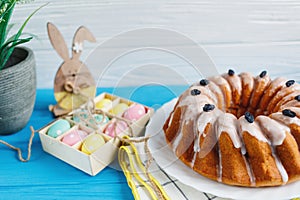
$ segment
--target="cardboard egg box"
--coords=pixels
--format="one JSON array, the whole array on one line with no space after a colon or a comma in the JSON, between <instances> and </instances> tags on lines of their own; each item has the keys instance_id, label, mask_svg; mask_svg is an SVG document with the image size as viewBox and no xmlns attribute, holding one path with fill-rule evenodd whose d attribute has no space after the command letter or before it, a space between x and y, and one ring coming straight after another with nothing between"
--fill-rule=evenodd
<instances>
[{"instance_id":1,"label":"cardboard egg box","mask_svg":"<svg viewBox=\"0 0 300 200\"><path fill-rule=\"evenodd\" d=\"M105 98L113 101L111 103L100 109L110 119L108 123L101 125L97 131L89 126L89 125L83 122L76 123L71 117L66 117L65 120L69 121L71 127L67 131L63 132L55 138L48 135L48 131L59 119L54 120L39 131L40 138L44 151L79 169L88 174L94 176L111 163L115 158L117 154L119 146L121 145L121 141L118 139L105 134L106 127L117 119L126 121L129 127L117 135L121 137L125 135L140 136L144 133L145 126L154 112L152 108L142 105L145 108L146 114L136 121L130 121L122 117L123 113L115 115L110 112L114 107L120 103L126 103L129 107L134 104L140 104L114 95L106 93L102 93L94 99L95 104ZM104 138L105 144L92 153L90 155L82 151L83 142L89 137L95 134L100 134ZM74 130L82 130L89 135L71 146L62 141L64 137Z\"/></svg>"}]
</instances>

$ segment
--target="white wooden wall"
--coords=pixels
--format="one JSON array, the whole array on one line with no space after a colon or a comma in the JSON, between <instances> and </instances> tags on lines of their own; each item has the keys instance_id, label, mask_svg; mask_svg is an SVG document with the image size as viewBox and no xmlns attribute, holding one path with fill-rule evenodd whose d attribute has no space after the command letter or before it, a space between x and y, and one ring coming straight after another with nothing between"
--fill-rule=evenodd
<instances>
[{"instance_id":1,"label":"white wooden wall","mask_svg":"<svg viewBox=\"0 0 300 200\"><path fill-rule=\"evenodd\" d=\"M63 0L52 0L48 6L44 8L32 18L25 31L33 33L39 36L39 40L35 40L26 45L34 50L37 62L38 88L52 88L56 70L62 61L53 49L48 39L46 28L46 24L49 20L58 26L70 48L73 35L78 26L84 25L90 29L97 39L97 44L90 44L86 41L82 60L87 59L90 69L96 78L101 66L97 66L97 62L94 58L89 61L88 55L100 44L118 34L134 29L150 27L164 28L176 31L192 39L205 49L216 65L220 73L230 68L234 68L237 72L250 71L256 74L263 69L267 69L272 76L282 75L300 81L300 1L296 0L230 0L226 1L220 0L175 0L171 1L161 0ZM115 71L118 71L118 66L127 68L138 65L146 65L150 63L159 63L177 68L188 68L185 63L178 61L178 59L155 52L146 51L141 54L124 57L115 64ZM18 5L14 13L13 22L20 24L33 9L50 0L37 0L32 3L23 5ZM139 70L135 77L142 80L156 80L159 72L166 83L177 84L176 76L165 74L156 69L155 73ZM113 86L120 76L112 70L112 74L106 74L101 86ZM192 71L187 74L187 79L195 80ZM133 85L134 81L123 81L121 85Z\"/></svg>"}]
</instances>

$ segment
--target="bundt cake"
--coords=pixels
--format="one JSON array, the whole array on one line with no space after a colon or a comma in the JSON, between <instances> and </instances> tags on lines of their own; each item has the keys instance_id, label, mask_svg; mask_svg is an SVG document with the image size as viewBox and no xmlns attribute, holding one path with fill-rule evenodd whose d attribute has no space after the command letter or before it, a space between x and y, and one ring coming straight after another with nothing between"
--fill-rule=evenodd
<instances>
[{"instance_id":1,"label":"bundt cake","mask_svg":"<svg viewBox=\"0 0 300 200\"><path fill-rule=\"evenodd\" d=\"M231 185L250 187L259 187L283 185L300 179L300 85L293 80L288 80L284 78L278 78L271 80L266 71L261 72L256 78L249 73L242 73L238 75L231 69L228 73L202 80L190 86L179 98L174 108L163 127L167 143L181 161L198 173L213 180Z\"/></svg>"}]
</instances>

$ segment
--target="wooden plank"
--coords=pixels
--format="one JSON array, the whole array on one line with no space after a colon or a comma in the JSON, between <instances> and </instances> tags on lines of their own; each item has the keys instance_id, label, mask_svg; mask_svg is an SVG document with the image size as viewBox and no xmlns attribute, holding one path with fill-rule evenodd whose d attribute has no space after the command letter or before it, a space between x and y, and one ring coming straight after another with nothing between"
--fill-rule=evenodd
<instances>
[{"instance_id":1,"label":"wooden plank","mask_svg":"<svg viewBox=\"0 0 300 200\"><path fill-rule=\"evenodd\" d=\"M56 24L66 39L67 43L71 49L71 39L78 26L83 25L87 26L97 38L98 45L110 38L125 31L139 28L154 27L171 29L185 35L204 47L215 63L220 72L225 71L228 66L235 68L239 71L250 71L256 74L263 67L269 69L272 75L297 73L295 78L299 81L300 30L300 2L296 0L267 0L243 1L231 0L224 3L217 0L189 0L185 1L179 0L171 1L125 1L117 0L105 1L91 0L87 1L79 0L74 1L70 0L61 1L53 0L47 7L42 9L30 22L25 31L33 33L39 36L40 40L33 40L29 45L34 51L36 56L39 88L53 88L53 81L57 69L62 61L50 45L46 31L46 23L50 21ZM126 59L126 56L115 66L116 70L112 70L111 74L106 75L103 86L112 86L119 78L118 69L124 66L128 69L132 66L143 65L150 63L166 64L177 70L188 67L185 63L178 62L178 59L158 53L154 55L144 52L147 56L144 61L137 59ZM34 8L48 1L44 0L37 0L32 3L17 6L13 21L20 24ZM82 56L82 60L86 59L90 53L97 45L86 43ZM141 73L137 75L141 79L147 77L157 82L161 81L155 74ZM99 70L96 62L92 58L91 71L98 76ZM191 82L198 78L188 71L183 77ZM177 77L168 76L167 80L163 77L168 84L176 84ZM136 82L122 80L124 85L132 85Z\"/></svg>"}]
</instances>

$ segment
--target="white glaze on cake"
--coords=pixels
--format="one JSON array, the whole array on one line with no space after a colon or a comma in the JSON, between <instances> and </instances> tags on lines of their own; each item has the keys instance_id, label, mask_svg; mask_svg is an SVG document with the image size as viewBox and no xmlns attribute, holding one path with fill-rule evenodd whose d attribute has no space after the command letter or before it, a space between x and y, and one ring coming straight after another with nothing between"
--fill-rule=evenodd
<instances>
[{"instance_id":1,"label":"white glaze on cake","mask_svg":"<svg viewBox=\"0 0 300 200\"><path fill-rule=\"evenodd\" d=\"M220 76L216 76L212 77L209 77L208 79L209 81L214 83L221 89L222 93L222 94L224 97L225 107L230 107L231 103L231 92L232 94L231 89L229 83L224 78Z\"/></svg>"},{"instance_id":2,"label":"white glaze on cake","mask_svg":"<svg viewBox=\"0 0 300 200\"><path fill-rule=\"evenodd\" d=\"M275 160L275 162L279 172L281 175L283 183L286 184L289 178L287 173L278 156L276 152L275 146L271 146L272 154L272 155Z\"/></svg>"},{"instance_id":3,"label":"white glaze on cake","mask_svg":"<svg viewBox=\"0 0 300 200\"><path fill-rule=\"evenodd\" d=\"M264 142L270 144L270 143L265 136L259 126L257 122L255 120L253 123L249 123L246 119L245 116L243 116L238 119L239 132L242 142L243 140L243 133L245 132L256 138L259 141ZM250 178L251 186L255 186L256 184L256 180L252 169L246 157L244 157L247 169L248 174ZM243 145L244 152L241 153L244 155L246 154L246 149L244 145ZM244 142L242 143L244 144Z\"/></svg>"},{"instance_id":4,"label":"white glaze on cake","mask_svg":"<svg viewBox=\"0 0 300 200\"><path fill-rule=\"evenodd\" d=\"M190 165L193 170L194 166L194 165L198 154L196 153L194 153L192 160Z\"/></svg>"},{"instance_id":5,"label":"white glaze on cake","mask_svg":"<svg viewBox=\"0 0 300 200\"><path fill-rule=\"evenodd\" d=\"M214 126L214 124L219 115L222 113L219 109L215 108L213 111L207 112L202 112L199 116L197 120L197 129L199 134L197 136L195 140L194 147L194 152L199 152L200 150L200 141L201 135L206 136L204 132L204 131L208 124L211 124L211 128L215 127ZM213 146L212 147L213 149Z\"/></svg>"},{"instance_id":6,"label":"white glaze on cake","mask_svg":"<svg viewBox=\"0 0 300 200\"><path fill-rule=\"evenodd\" d=\"M248 87L249 88L253 88L254 86L254 78L251 74L247 72L244 72L240 74L239 75L242 81L242 85L244 85Z\"/></svg>"},{"instance_id":7,"label":"white glaze on cake","mask_svg":"<svg viewBox=\"0 0 300 200\"><path fill-rule=\"evenodd\" d=\"M245 116L241 116L238 121L240 137L242 138L243 131L244 132L246 132L254 137L258 140L262 142L264 142L269 143L269 142L263 133L258 123L255 120L253 123L249 123L246 119Z\"/></svg>"},{"instance_id":8,"label":"white glaze on cake","mask_svg":"<svg viewBox=\"0 0 300 200\"><path fill-rule=\"evenodd\" d=\"M300 92L299 91L295 91L286 96L281 99L277 104L274 109L275 112L277 112L280 108L283 104L284 105L293 100L295 100L295 97L299 95L300 95Z\"/></svg>"},{"instance_id":9,"label":"white glaze on cake","mask_svg":"<svg viewBox=\"0 0 300 200\"><path fill-rule=\"evenodd\" d=\"M273 110L279 101L286 96L296 91L300 91L300 85L297 83L294 84L289 87L285 86L284 86L281 90L276 93L276 94L272 99L269 104L267 108L268 112L270 113L274 112Z\"/></svg>"},{"instance_id":10,"label":"white glaze on cake","mask_svg":"<svg viewBox=\"0 0 300 200\"><path fill-rule=\"evenodd\" d=\"M218 148L219 162L218 167L217 165L218 172L217 176L218 174L218 179L217 180L218 182L222 182L222 173L223 169L222 164L222 156L220 148Z\"/></svg>"},{"instance_id":11,"label":"white glaze on cake","mask_svg":"<svg viewBox=\"0 0 300 200\"><path fill-rule=\"evenodd\" d=\"M294 99L296 96L300 94L300 92L297 90L298 91L293 91L295 88L298 88L299 85L297 83L296 85L298 85L297 87L292 87L292 91L291 93L285 96L281 99L280 104L283 104L289 101Z\"/></svg>"},{"instance_id":12,"label":"white glaze on cake","mask_svg":"<svg viewBox=\"0 0 300 200\"><path fill-rule=\"evenodd\" d=\"M183 119L185 119L186 122L196 119L199 114L199 113L203 112L203 106L206 104L211 104L215 103L208 97L200 94L201 96L201 98L200 99L198 94L194 96L190 94L192 89L191 88L188 90L188 94L182 98L178 106L183 107L186 109ZM190 105L195 105L193 106L188 106Z\"/></svg>"},{"instance_id":13,"label":"white glaze on cake","mask_svg":"<svg viewBox=\"0 0 300 200\"><path fill-rule=\"evenodd\" d=\"M269 86L261 100L260 108L263 109L268 105L268 103L273 96L284 86L287 80L287 79L281 77L277 77L279 78L274 79Z\"/></svg>"},{"instance_id":14,"label":"white glaze on cake","mask_svg":"<svg viewBox=\"0 0 300 200\"><path fill-rule=\"evenodd\" d=\"M254 79L252 75L250 73L244 72L239 75L241 79L242 85L242 91L241 104L243 107L247 107L249 103L252 91L253 91L254 83Z\"/></svg>"},{"instance_id":15,"label":"white glaze on cake","mask_svg":"<svg viewBox=\"0 0 300 200\"><path fill-rule=\"evenodd\" d=\"M286 136L286 132L289 131L290 131L288 127L279 123L276 121L266 116L258 116L256 119L256 120L260 125L260 126L264 133L271 142L271 145L274 146L278 146L282 144Z\"/></svg>"},{"instance_id":16,"label":"white glaze on cake","mask_svg":"<svg viewBox=\"0 0 300 200\"><path fill-rule=\"evenodd\" d=\"M173 111L170 115L169 124L168 122L168 127L170 127L172 123L174 114L174 113Z\"/></svg>"},{"instance_id":17,"label":"white glaze on cake","mask_svg":"<svg viewBox=\"0 0 300 200\"><path fill-rule=\"evenodd\" d=\"M267 88L270 83L271 78L267 75L266 75L262 77L261 78L259 74L255 79L254 82L255 88L252 93L250 100L250 106L252 109L256 109L260 101L262 96L265 91L264 89Z\"/></svg>"},{"instance_id":18,"label":"white glaze on cake","mask_svg":"<svg viewBox=\"0 0 300 200\"><path fill-rule=\"evenodd\" d=\"M255 186L256 184L256 179L254 175L253 171L246 157L244 155L243 158L246 165L247 173L250 179L251 186Z\"/></svg>"},{"instance_id":19,"label":"white glaze on cake","mask_svg":"<svg viewBox=\"0 0 300 200\"><path fill-rule=\"evenodd\" d=\"M193 90L193 88L189 88L191 89L187 90L187 94L182 98L178 106L179 106L183 109L182 112L183 112L181 116L181 123L179 129L179 131L181 131L184 124L191 122L195 123L195 120L199 114L199 113L203 112L203 106L208 103L213 103L211 99L204 95L201 95L201 98L199 98L199 95L191 95L191 90ZM180 133L177 133L175 138L172 142L172 147L174 152L175 152L182 138L183 133L179 132ZM194 128L193 127L195 138L197 135L198 131ZM193 106L188 106L191 105L195 105L195 107Z\"/></svg>"},{"instance_id":20,"label":"white glaze on cake","mask_svg":"<svg viewBox=\"0 0 300 200\"><path fill-rule=\"evenodd\" d=\"M232 91L234 90L239 92L237 93L240 94L241 94L242 90L242 85L240 77L236 75L235 74L231 76L227 74L223 74L222 77L225 78L231 87Z\"/></svg>"},{"instance_id":21,"label":"white glaze on cake","mask_svg":"<svg viewBox=\"0 0 300 200\"><path fill-rule=\"evenodd\" d=\"M222 110L226 109L225 108L225 98L223 94L221 89L220 89L218 85L217 85L213 82L210 81L208 85L206 86L211 92L215 94L218 100L218 102L217 107Z\"/></svg>"},{"instance_id":22,"label":"white glaze on cake","mask_svg":"<svg viewBox=\"0 0 300 200\"><path fill-rule=\"evenodd\" d=\"M291 124L297 124L295 125L300 126L300 119L297 117L289 117L282 114L282 112L276 112L278 113L274 113L270 115L271 118L281 123L287 125L285 126L289 126ZM291 110L295 111L293 110L296 110L292 108Z\"/></svg>"},{"instance_id":23,"label":"white glaze on cake","mask_svg":"<svg viewBox=\"0 0 300 200\"><path fill-rule=\"evenodd\" d=\"M232 101L234 101L234 105L235 104L239 105L241 96L242 94L242 87L241 78L235 74L233 75L223 74L222 77L226 79L229 84L231 88L232 94ZM235 93L238 95L234 96L234 94Z\"/></svg>"},{"instance_id":24,"label":"white glaze on cake","mask_svg":"<svg viewBox=\"0 0 300 200\"><path fill-rule=\"evenodd\" d=\"M287 173L278 156L276 152L276 146L282 145L283 142L286 136L286 131L289 131L289 128L268 117L264 116L259 116L255 119L257 120L267 136L271 142L272 155L275 160L278 169L281 175L283 181L285 184L288 180L288 176Z\"/></svg>"},{"instance_id":25,"label":"white glaze on cake","mask_svg":"<svg viewBox=\"0 0 300 200\"><path fill-rule=\"evenodd\" d=\"M279 109L278 110L278 111L291 107L300 108L300 102L296 100L293 100L288 102L283 105L281 105Z\"/></svg>"},{"instance_id":26,"label":"white glaze on cake","mask_svg":"<svg viewBox=\"0 0 300 200\"><path fill-rule=\"evenodd\" d=\"M242 147L242 143L239 136L238 137L237 128L237 118L233 115L229 113L222 113L218 118L214 126L214 128L217 138L219 138L222 133L223 132L227 133L230 137L232 141L235 148L240 148Z\"/></svg>"},{"instance_id":27,"label":"white glaze on cake","mask_svg":"<svg viewBox=\"0 0 300 200\"><path fill-rule=\"evenodd\" d=\"M272 83L269 88L268 91L271 94L268 96L272 96L279 90L284 86L287 81L287 79L282 77L279 77L275 79L272 82Z\"/></svg>"},{"instance_id":28,"label":"white glaze on cake","mask_svg":"<svg viewBox=\"0 0 300 200\"><path fill-rule=\"evenodd\" d=\"M208 123L213 124L214 124L219 115L223 112L216 108L212 111L206 112L202 112L199 116L197 120L198 130L200 133L201 134L203 133Z\"/></svg>"},{"instance_id":29,"label":"white glaze on cake","mask_svg":"<svg viewBox=\"0 0 300 200\"><path fill-rule=\"evenodd\" d=\"M205 95L206 96L213 101L213 104L217 104L218 100L216 95L210 90L206 87L204 86L196 85L191 87L190 86L190 90L196 89L200 91L201 91L201 95Z\"/></svg>"},{"instance_id":30,"label":"white glaze on cake","mask_svg":"<svg viewBox=\"0 0 300 200\"><path fill-rule=\"evenodd\" d=\"M241 148L242 146L241 140L240 139L237 133L237 120L235 116L231 114L227 113L222 113L218 118L215 123L214 126L214 130L218 139L220 139L219 138L223 132L228 134L230 137L232 141L235 148ZM220 148L218 148L219 160L219 164L217 168L218 170L218 182L222 182L222 172L223 168L222 163L222 156Z\"/></svg>"},{"instance_id":31,"label":"white glaze on cake","mask_svg":"<svg viewBox=\"0 0 300 200\"><path fill-rule=\"evenodd\" d=\"M294 112L295 112L297 117L300 118L300 107L286 107L283 109L288 109ZM300 102L299 101L299 103L300 103Z\"/></svg>"}]
</instances>

